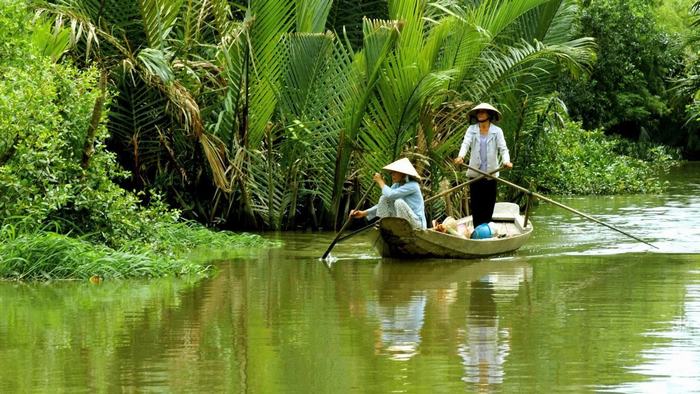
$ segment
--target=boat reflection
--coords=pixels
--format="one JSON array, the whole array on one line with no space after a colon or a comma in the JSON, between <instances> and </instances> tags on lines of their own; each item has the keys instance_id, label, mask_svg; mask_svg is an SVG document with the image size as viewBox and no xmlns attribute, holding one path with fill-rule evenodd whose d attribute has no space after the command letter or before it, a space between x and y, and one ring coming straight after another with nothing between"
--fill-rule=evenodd
<instances>
[{"instance_id":1,"label":"boat reflection","mask_svg":"<svg viewBox=\"0 0 700 394\"><path fill-rule=\"evenodd\" d=\"M367 300L367 314L377 320L375 339L375 353L399 361L408 361L421 352L424 337L454 337L453 348L461 361L464 369L463 381L480 385L490 385L502 382L503 374L502 365L508 353L509 330L500 328L497 306L500 302L507 302L518 293L522 283L527 282L532 274L532 267L522 260L464 262L443 260L411 262L386 259L376 266L374 273L376 295Z\"/></svg>"}]
</instances>

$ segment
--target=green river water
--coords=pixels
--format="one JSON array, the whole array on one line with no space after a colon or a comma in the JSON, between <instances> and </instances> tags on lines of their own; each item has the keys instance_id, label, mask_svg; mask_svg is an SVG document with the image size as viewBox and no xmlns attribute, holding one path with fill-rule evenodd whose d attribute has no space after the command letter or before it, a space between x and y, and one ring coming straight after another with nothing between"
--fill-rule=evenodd
<instances>
[{"instance_id":1,"label":"green river water","mask_svg":"<svg viewBox=\"0 0 700 394\"><path fill-rule=\"evenodd\" d=\"M443 260L402 261L377 258L369 236L357 236L335 247L331 266L318 261L335 234L327 233L285 233L278 236L285 245L229 261L217 261L218 274L201 282L167 279L145 282L134 281L31 283L0 282L0 393L29 392L106 392L391 393L517 392L530 393L567 392L700 393L700 164L690 164L672 172L669 191L662 195L563 198L556 199L655 244L658 250L548 204L540 204L533 213L534 233L528 244L511 256L473 261Z\"/></svg>"}]
</instances>

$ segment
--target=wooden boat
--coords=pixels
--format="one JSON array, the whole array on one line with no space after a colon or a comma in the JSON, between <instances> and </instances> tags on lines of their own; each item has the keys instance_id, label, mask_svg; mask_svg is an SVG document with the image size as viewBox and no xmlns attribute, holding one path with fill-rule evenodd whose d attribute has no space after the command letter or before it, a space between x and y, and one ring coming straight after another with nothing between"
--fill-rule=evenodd
<instances>
[{"instance_id":1,"label":"wooden boat","mask_svg":"<svg viewBox=\"0 0 700 394\"><path fill-rule=\"evenodd\" d=\"M534 228L529 220L526 227L524 223L524 218L519 212L518 204L501 202L496 204L492 221L498 226L498 233L502 236L486 239L474 240L436 231L432 229L421 230L412 228L410 224L404 219L396 217L381 218L376 229L378 239L374 246L382 257L420 258L425 257L469 259L504 254L518 250L529 238ZM471 224L471 215L458 220L459 223Z\"/></svg>"}]
</instances>

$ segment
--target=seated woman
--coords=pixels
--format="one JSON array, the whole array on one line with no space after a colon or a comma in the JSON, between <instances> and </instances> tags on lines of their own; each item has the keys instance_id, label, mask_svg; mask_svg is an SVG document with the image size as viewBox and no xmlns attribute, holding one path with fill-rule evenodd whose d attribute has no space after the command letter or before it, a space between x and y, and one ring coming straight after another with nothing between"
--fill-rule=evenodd
<instances>
[{"instance_id":1,"label":"seated woman","mask_svg":"<svg viewBox=\"0 0 700 394\"><path fill-rule=\"evenodd\" d=\"M366 217L371 220L375 217L400 217L406 219L415 229L426 229L426 221L424 211L424 200L417 179L420 179L416 170L407 158L403 158L382 168L390 172L392 183L391 188L386 184L381 174L375 173L373 179L382 190L382 195L379 200L378 204L366 210L354 210L350 211L350 217L355 218Z\"/></svg>"}]
</instances>

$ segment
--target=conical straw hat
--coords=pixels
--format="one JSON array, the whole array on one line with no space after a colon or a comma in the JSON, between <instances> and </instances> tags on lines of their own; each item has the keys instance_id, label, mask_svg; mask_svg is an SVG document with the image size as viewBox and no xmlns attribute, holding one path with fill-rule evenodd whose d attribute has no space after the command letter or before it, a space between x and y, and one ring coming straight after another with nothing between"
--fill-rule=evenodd
<instances>
[{"instance_id":1,"label":"conical straw hat","mask_svg":"<svg viewBox=\"0 0 700 394\"><path fill-rule=\"evenodd\" d=\"M468 116L475 116L477 111L481 110L481 109L490 111L495 114L495 118L494 121L498 121L501 119L502 115L496 108L491 105L487 103L480 103L468 112Z\"/></svg>"},{"instance_id":2,"label":"conical straw hat","mask_svg":"<svg viewBox=\"0 0 700 394\"><path fill-rule=\"evenodd\" d=\"M389 171L393 171L412 176L417 178L421 178L420 177L415 169L411 163L408 158L402 158L382 168Z\"/></svg>"}]
</instances>

